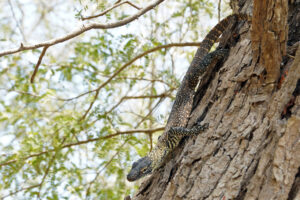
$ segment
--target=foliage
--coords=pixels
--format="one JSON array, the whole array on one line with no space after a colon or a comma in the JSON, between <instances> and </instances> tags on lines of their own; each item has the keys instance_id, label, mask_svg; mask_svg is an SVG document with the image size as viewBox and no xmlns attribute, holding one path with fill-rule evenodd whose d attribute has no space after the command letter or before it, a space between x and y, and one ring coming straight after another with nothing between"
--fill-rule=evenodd
<instances>
[{"instance_id":1,"label":"foliage","mask_svg":"<svg viewBox=\"0 0 300 200\"><path fill-rule=\"evenodd\" d=\"M35 78L34 84L29 82L41 51L38 49L1 57L0 64L0 133L1 141L0 146L2 154L0 161L0 196L10 199L122 199L125 195L132 194L140 182L133 184L126 182L126 175L133 161L139 156L145 156L152 146L152 136L157 137L161 132L125 132L129 130L152 129L164 126L180 80L195 51L195 47L187 47L163 49L145 55L137 61L127 66L102 88L96 89L104 83L115 73L138 55L154 47L175 42L198 41L212 24L205 24L201 18L216 17L216 1L177 0L172 2L166 2L128 25L115 29L90 31L72 40L49 48ZM103 10L113 5L108 1L56 1L0 2L0 9L6 12L1 12L0 21L2 51L13 47L23 41L36 43L36 37L40 41L53 38L66 33L79 21L82 16ZM137 10L127 5L123 5L96 19L104 23L120 20ZM133 1L138 5L145 5L149 1ZM122 131L126 133L106 138L105 137ZM11 11L8 18L6 16L7 10ZM227 15L222 10L222 16ZM35 18L28 18L30 14Z\"/></svg>"}]
</instances>

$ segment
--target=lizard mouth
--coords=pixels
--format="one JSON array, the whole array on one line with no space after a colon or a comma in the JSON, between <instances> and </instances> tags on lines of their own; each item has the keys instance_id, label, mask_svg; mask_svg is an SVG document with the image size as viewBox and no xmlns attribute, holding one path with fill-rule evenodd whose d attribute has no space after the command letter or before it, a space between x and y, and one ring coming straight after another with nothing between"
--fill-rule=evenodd
<instances>
[{"instance_id":1,"label":"lizard mouth","mask_svg":"<svg viewBox=\"0 0 300 200\"><path fill-rule=\"evenodd\" d=\"M135 181L141 178L146 176L147 175L151 173L151 172L152 171L148 170L143 173L138 172L140 171L133 171L133 170L127 175L127 179L130 183L131 182Z\"/></svg>"},{"instance_id":2,"label":"lizard mouth","mask_svg":"<svg viewBox=\"0 0 300 200\"><path fill-rule=\"evenodd\" d=\"M128 174L127 176L127 180L130 182L132 182L138 179L137 178L136 176L132 174Z\"/></svg>"}]
</instances>

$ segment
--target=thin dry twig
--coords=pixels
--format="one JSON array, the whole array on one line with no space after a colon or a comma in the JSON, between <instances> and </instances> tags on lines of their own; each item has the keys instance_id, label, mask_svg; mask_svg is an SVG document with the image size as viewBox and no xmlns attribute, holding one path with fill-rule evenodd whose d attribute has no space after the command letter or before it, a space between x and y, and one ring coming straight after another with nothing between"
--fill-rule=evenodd
<instances>
[{"instance_id":1,"label":"thin dry twig","mask_svg":"<svg viewBox=\"0 0 300 200\"><path fill-rule=\"evenodd\" d=\"M89 108L87 110L81 118L81 120L85 119L86 116L93 106L95 102L98 97L100 90L104 87L114 78L121 72L137 60L142 57L148 54L161 49L166 48L174 47L191 46L198 46L202 43L197 42L195 43L174 43L158 46L154 48L148 50L142 53L131 60L125 64L119 69L103 83L97 88L93 90L86 92L70 99L68 100L72 100L83 96L90 93L95 92L97 92L96 93L93 100L90 104Z\"/></svg>"},{"instance_id":2,"label":"thin dry twig","mask_svg":"<svg viewBox=\"0 0 300 200\"><path fill-rule=\"evenodd\" d=\"M59 43L69 40L87 31L93 29L110 29L122 26L127 24L137 19L141 16L155 7L164 1L165 0L156 0L156 1L152 3L135 14L131 16L117 22L105 24L95 23L89 23L79 28L61 37L60 37L43 42L31 45L25 45L21 43L19 48L18 48L7 50L0 52L0 57L6 55L14 54L15 53L26 50L30 50L47 46L52 46Z\"/></svg>"},{"instance_id":3,"label":"thin dry twig","mask_svg":"<svg viewBox=\"0 0 300 200\"><path fill-rule=\"evenodd\" d=\"M221 9L221 0L219 0L218 3L218 22L220 22L220 19L221 15L220 17Z\"/></svg>"},{"instance_id":4,"label":"thin dry twig","mask_svg":"<svg viewBox=\"0 0 300 200\"><path fill-rule=\"evenodd\" d=\"M96 15L86 17L82 17L81 20L87 20L99 17L104 15L115 8L116 8L124 4L128 4L133 7L137 9L138 10L142 9L138 6L129 1L125 1L123 2L119 1L121 2L116 3L111 7Z\"/></svg>"},{"instance_id":5,"label":"thin dry twig","mask_svg":"<svg viewBox=\"0 0 300 200\"><path fill-rule=\"evenodd\" d=\"M159 128L151 129L141 129L122 131L117 131L116 133L105 136L94 138L90 138L90 139L72 143L66 144L60 147L60 149L62 149L80 145L101 140L103 140L115 137L121 135L128 135L138 133L143 133L147 134L156 132L164 130L164 127L157 127ZM28 156L18 159L11 160L6 162L0 163L0 167L14 163L18 161L19 160L26 160L30 158L35 157L52 152L56 151L58 149L48 149L50 150L43 151L38 153L32 154Z\"/></svg>"},{"instance_id":6,"label":"thin dry twig","mask_svg":"<svg viewBox=\"0 0 300 200\"><path fill-rule=\"evenodd\" d=\"M34 70L33 74L32 74L30 82L33 83L34 81L34 79L37 73L42 60L49 46L45 46L42 51L37 63Z\"/></svg>"}]
</instances>

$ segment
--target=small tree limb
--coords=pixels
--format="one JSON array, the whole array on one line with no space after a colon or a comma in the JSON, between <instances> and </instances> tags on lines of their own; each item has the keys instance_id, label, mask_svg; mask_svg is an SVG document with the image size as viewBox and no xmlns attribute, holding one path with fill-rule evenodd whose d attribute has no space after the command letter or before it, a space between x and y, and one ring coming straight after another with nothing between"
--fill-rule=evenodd
<instances>
[{"instance_id":1,"label":"small tree limb","mask_svg":"<svg viewBox=\"0 0 300 200\"><path fill-rule=\"evenodd\" d=\"M82 17L81 20L87 20L102 16L104 15L115 8L116 8L122 5L123 4L128 4L137 9L139 10L142 9L138 6L129 1L120 2L122 1L119 2L115 4L111 7L96 15L86 17Z\"/></svg>"}]
</instances>

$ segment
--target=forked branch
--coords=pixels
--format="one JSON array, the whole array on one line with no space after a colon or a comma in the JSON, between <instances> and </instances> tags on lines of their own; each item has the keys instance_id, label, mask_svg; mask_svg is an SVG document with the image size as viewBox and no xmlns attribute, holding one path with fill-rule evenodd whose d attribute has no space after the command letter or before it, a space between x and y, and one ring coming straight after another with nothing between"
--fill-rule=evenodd
<instances>
[{"instance_id":1,"label":"forked branch","mask_svg":"<svg viewBox=\"0 0 300 200\"><path fill-rule=\"evenodd\" d=\"M21 43L20 47L13 49L7 50L0 52L0 57L3 56L12 54L26 50L30 50L48 46L49 47L59 43L61 43L71 39L89 30L94 29L110 29L122 26L127 24L137 19L141 16L155 7L164 1L165 0L156 0L156 1L144 8L135 14L131 16L117 22L105 24L97 23L89 23L79 28L61 37L56 38L54 39L39 43L31 45L25 45Z\"/></svg>"}]
</instances>

